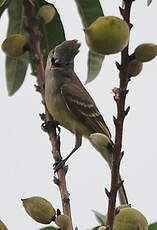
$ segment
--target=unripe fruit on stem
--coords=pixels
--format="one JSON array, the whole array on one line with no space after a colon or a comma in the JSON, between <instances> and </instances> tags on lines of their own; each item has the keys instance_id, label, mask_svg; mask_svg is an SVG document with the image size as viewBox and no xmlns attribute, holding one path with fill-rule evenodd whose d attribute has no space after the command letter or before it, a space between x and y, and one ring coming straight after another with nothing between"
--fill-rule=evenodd
<instances>
[{"instance_id":1,"label":"unripe fruit on stem","mask_svg":"<svg viewBox=\"0 0 157 230\"><path fill-rule=\"evenodd\" d=\"M105 134L99 133L92 133L89 137L90 140L92 145L100 152L103 158L107 161L109 165L111 165L112 159L113 156L112 156L111 152L108 151L110 150L112 145L111 141Z\"/></svg>"},{"instance_id":2,"label":"unripe fruit on stem","mask_svg":"<svg viewBox=\"0 0 157 230\"><path fill-rule=\"evenodd\" d=\"M55 7L53 7L50 5L44 5L39 9L38 14L38 16L42 18L46 24L50 22L53 18L54 17L56 12L54 8Z\"/></svg>"},{"instance_id":3,"label":"unripe fruit on stem","mask_svg":"<svg viewBox=\"0 0 157 230\"><path fill-rule=\"evenodd\" d=\"M137 60L141 62L147 62L151 60L156 57L157 53L157 45L150 43L144 43L136 47L135 52L134 50L134 55Z\"/></svg>"},{"instance_id":4,"label":"unripe fruit on stem","mask_svg":"<svg viewBox=\"0 0 157 230\"><path fill-rule=\"evenodd\" d=\"M38 222L43 224L47 224L51 223L52 219L53 221L56 214L56 212L51 203L45 199L41 197L31 197L26 199L20 199L23 201L23 205L26 211L32 218Z\"/></svg>"},{"instance_id":5,"label":"unripe fruit on stem","mask_svg":"<svg viewBox=\"0 0 157 230\"><path fill-rule=\"evenodd\" d=\"M129 28L126 22L123 20L117 17L113 16L108 16L106 17L100 17L95 20L89 27L84 29L86 41L90 49L98 53L105 55L109 54L113 54L121 51L127 46L129 39Z\"/></svg>"},{"instance_id":6,"label":"unripe fruit on stem","mask_svg":"<svg viewBox=\"0 0 157 230\"><path fill-rule=\"evenodd\" d=\"M66 230L69 226L70 222L70 220L69 216L65 215L58 215L55 220L56 225L60 227L62 230Z\"/></svg>"},{"instance_id":7,"label":"unripe fruit on stem","mask_svg":"<svg viewBox=\"0 0 157 230\"><path fill-rule=\"evenodd\" d=\"M26 46L28 46L28 37L25 36L20 34L13 34L9 36L3 41L2 46L2 50L9 56L17 57L23 55L26 50Z\"/></svg>"},{"instance_id":8,"label":"unripe fruit on stem","mask_svg":"<svg viewBox=\"0 0 157 230\"><path fill-rule=\"evenodd\" d=\"M5 224L0 220L0 230L8 230Z\"/></svg>"},{"instance_id":9,"label":"unripe fruit on stem","mask_svg":"<svg viewBox=\"0 0 157 230\"><path fill-rule=\"evenodd\" d=\"M148 223L146 219L142 213L135 209L131 208L122 208L115 217L113 226L113 230L144 230L148 230Z\"/></svg>"},{"instance_id":10,"label":"unripe fruit on stem","mask_svg":"<svg viewBox=\"0 0 157 230\"><path fill-rule=\"evenodd\" d=\"M128 74L130 74L132 76L136 76L142 71L143 65L143 64L135 59L133 61L132 59L129 63L128 68Z\"/></svg>"}]
</instances>

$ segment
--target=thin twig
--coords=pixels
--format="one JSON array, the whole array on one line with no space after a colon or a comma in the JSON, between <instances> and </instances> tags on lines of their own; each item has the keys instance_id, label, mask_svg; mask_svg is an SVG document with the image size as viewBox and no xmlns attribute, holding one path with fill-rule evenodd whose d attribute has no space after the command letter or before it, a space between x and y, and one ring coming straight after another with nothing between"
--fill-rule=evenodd
<instances>
[{"instance_id":1,"label":"thin twig","mask_svg":"<svg viewBox=\"0 0 157 230\"><path fill-rule=\"evenodd\" d=\"M112 230L115 213L115 209L117 193L118 190L120 185L119 182L119 172L122 153L122 145L123 129L124 121L125 117L129 111L129 107L125 111L125 106L126 96L128 92L127 88L129 79L128 76L128 71L127 73L129 59L128 50L128 46L122 51L121 58L121 64L116 63L119 68L119 78L120 78L118 98L114 101L116 101L117 109L117 118L114 117L115 131L116 129L115 139L115 143L113 153L113 162L111 180L110 196L109 197L108 210L107 225L108 229ZM128 24L128 25L131 30L132 25L130 23L130 13L133 0L125 0L124 3L124 9L120 8L120 12L123 18Z\"/></svg>"},{"instance_id":2,"label":"thin twig","mask_svg":"<svg viewBox=\"0 0 157 230\"><path fill-rule=\"evenodd\" d=\"M28 33L29 33L31 44L32 52L35 58L36 63L34 72L35 72L39 86L43 102L44 101L45 95L45 91L44 87L45 83L45 76L43 62L43 57L40 46L40 37L41 39L40 25L41 21L36 17L36 10L37 10L28 0L24 0L25 12L26 17L27 19L27 23L26 28ZM54 183L58 185L61 197L62 202L63 212L64 214L69 216L71 220L69 230L73 230L71 214L71 209L70 204L69 195L66 184L66 172L65 167L64 169L60 169L57 173L57 179L58 183ZM59 158L60 158L60 142L58 136L56 132L56 129L53 130L48 132L49 137L52 147L52 152L54 159ZM48 112L45 105L45 116L46 120L48 120L52 119L51 115Z\"/></svg>"}]
</instances>

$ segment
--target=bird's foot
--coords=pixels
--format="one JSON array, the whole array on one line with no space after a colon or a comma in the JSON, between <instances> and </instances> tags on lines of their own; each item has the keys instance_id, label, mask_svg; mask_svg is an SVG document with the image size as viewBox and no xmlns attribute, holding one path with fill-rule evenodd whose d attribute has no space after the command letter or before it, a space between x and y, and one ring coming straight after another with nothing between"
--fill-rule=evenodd
<instances>
[{"instance_id":1,"label":"bird's foot","mask_svg":"<svg viewBox=\"0 0 157 230\"><path fill-rule=\"evenodd\" d=\"M48 120L50 121L45 121L44 124L43 122L41 126L42 130L49 133L49 132L53 131L55 131L53 130L57 128L59 133L60 133L60 129L58 125L59 125L59 122L55 120Z\"/></svg>"},{"instance_id":2,"label":"bird's foot","mask_svg":"<svg viewBox=\"0 0 157 230\"><path fill-rule=\"evenodd\" d=\"M66 159L63 159L59 161L55 163L54 163L53 167L54 169L54 173L55 173L60 169L68 170L67 169L67 165L65 165Z\"/></svg>"}]
</instances>

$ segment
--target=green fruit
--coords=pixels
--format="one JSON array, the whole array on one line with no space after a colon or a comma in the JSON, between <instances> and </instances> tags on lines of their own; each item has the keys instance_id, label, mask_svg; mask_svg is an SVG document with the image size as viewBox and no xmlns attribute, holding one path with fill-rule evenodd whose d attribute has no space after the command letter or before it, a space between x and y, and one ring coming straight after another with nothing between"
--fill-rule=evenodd
<instances>
[{"instance_id":1,"label":"green fruit","mask_svg":"<svg viewBox=\"0 0 157 230\"><path fill-rule=\"evenodd\" d=\"M38 222L43 224L47 224L51 223L51 222L54 218L56 214L56 212L51 203L45 199L41 197L32 197L25 199L20 199L23 201L23 205L26 211L32 218Z\"/></svg>"},{"instance_id":2,"label":"green fruit","mask_svg":"<svg viewBox=\"0 0 157 230\"><path fill-rule=\"evenodd\" d=\"M109 164L110 166L111 164L113 155L112 157L112 155L109 151L111 150L112 143L110 139L105 134L99 133L92 133L89 137L90 140L93 146L100 152L102 156Z\"/></svg>"},{"instance_id":3,"label":"green fruit","mask_svg":"<svg viewBox=\"0 0 157 230\"><path fill-rule=\"evenodd\" d=\"M128 66L128 73L132 76L136 76L142 71L143 65L143 64L135 59L131 61L130 62Z\"/></svg>"},{"instance_id":4,"label":"green fruit","mask_svg":"<svg viewBox=\"0 0 157 230\"><path fill-rule=\"evenodd\" d=\"M9 56L17 57L23 55L26 50L24 49L25 47L28 43L28 37L25 36L20 34L14 34L9 36L3 41L2 46L2 50Z\"/></svg>"},{"instance_id":5,"label":"green fruit","mask_svg":"<svg viewBox=\"0 0 157 230\"><path fill-rule=\"evenodd\" d=\"M58 215L55 220L56 225L58 225L62 230L66 230L69 226L70 222L70 220L69 216L65 215Z\"/></svg>"},{"instance_id":6,"label":"green fruit","mask_svg":"<svg viewBox=\"0 0 157 230\"><path fill-rule=\"evenodd\" d=\"M84 29L86 41L90 49L96 52L104 55L109 54L113 54L121 51L127 46L129 39L129 28L126 22L123 20L117 17L113 16L108 16L106 17L100 17L95 20L88 28Z\"/></svg>"},{"instance_id":7,"label":"green fruit","mask_svg":"<svg viewBox=\"0 0 157 230\"><path fill-rule=\"evenodd\" d=\"M115 217L113 226L113 230L148 230L148 223L146 219L142 213L135 209L131 208L122 208Z\"/></svg>"},{"instance_id":8,"label":"green fruit","mask_svg":"<svg viewBox=\"0 0 157 230\"><path fill-rule=\"evenodd\" d=\"M136 48L134 52L135 57L138 61L142 62L146 62L151 60L156 57L157 53L157 45L150 43L144 43L140 45L136 47Z\"/></svg>"},{"instance_id":9,"label":"green fruit","mask_svg":"<svg viewBox=\"0 0 157 230\"><path fill-rule=\"evenodd\" d=\"M5 224L0 220L0 230L8 230Z\"/></svg>"},{"instance_id":10,"label":"green fruit","mask_svg":"<svg viewBox=\"0 0 157 230\"><path fill-rule=\"evenodd\" d=\"M38 13L39 17L41 17L44 21L46 24L50 22L53 18L54 17L56 12L54 7L53 7L50 5L44 5L39 9Z\"/></svg>"}]
</instances>

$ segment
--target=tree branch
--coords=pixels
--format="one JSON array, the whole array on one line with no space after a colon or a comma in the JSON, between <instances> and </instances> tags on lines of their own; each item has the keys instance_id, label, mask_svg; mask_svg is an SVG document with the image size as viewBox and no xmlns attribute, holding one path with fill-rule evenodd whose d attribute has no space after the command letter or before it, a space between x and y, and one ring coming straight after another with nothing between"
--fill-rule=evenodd
<instances>
[{"instance_id":1,"label":"tree branch","mask_svg":"<svg viewBox=\"0 0 157 230\"><path fill-rule=\"evenodd\" d=\"M115 213L115 209L117 193L118 190L120 185L119 182L119 172L122 153L122 145L123 129L124 121L125 117L129 111L129 106L125 111L125 106L126 96L128 92L127 88L129 79L127 70L128 68L129 59L128 50L128 46L122 51L121 56L121 64L115 63L118 67L119 71L119 75L120 81L118 91L118 98L116 94L114 97L117 107L117 118L114 118L115 130L116 131L115 138L115 143L113 153L113 162L111 180L111 184L109 200L108 207L107 228L111 230L112 230ZM123 18L127 23L130 29L132 28L132 24L130 22L130 13L133 0L125 0L124 3L124 8L120 8L120 12L123 17Z\"/></svg>"},{"instance_id":2,"label":"tree branch","mask_svg":"<svg viewBox=\"0 0 157 230\"><path fill-rule=\"evenodd\" d=\"M35 73L39 85L41 96L42 96L42 100L45 101L45 91L44 87L45 83L45 76L43 62L43 57L42 52L40 46L41 33L40 30L40 23L43 23L35 16L37 15L37 11L36 7L31 4L28 0L24 0L25 13L27 20L27 22L26 29L30 37L32 52L35 58L35 63L36 61L34 73ZM54 181L58 186L60 193L62 202L63 212L64 214L69 216L71 221L69 229L70 230L74 229L72 225L71 210L69 196L69 195L66 184L66 173L68 171L64 168L65 169L60 169L57 173L57 178L55 177ZM60 142L59 137L56 132L56 131L55 127L54 129L47 132L52 146L52 150L53 158L55 159L59 159L61 158L60 151ZM45 119L46 121L53 120L51 116L48 112L46 107L44 104L45 110Z\"/></svg>"}]
</instances>

